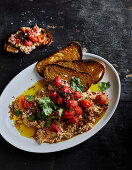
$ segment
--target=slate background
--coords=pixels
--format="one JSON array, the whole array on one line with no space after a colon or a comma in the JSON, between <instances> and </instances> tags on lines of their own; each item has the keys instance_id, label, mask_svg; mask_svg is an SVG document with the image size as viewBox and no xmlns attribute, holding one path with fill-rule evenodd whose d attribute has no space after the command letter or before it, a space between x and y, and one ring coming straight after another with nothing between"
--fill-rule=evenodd
<instances>
[{"instance_id":1,"label":"slate background","mask_svg":"<svg viewBox=\"0 0 132 170\"><path fill-rule=\"evenodd\" d=\"M131 148L132 115L132 78L126 78L126 74L132 74L132 61L131 56L132 52L131 48L132 12L132 0L50 0L46 1L38 0L0 0L0 51L0 93L1 93L10 80L22 70L31 64L49 55L68 44L71 41L75 40L80 42L83 48L87 49L92 53L100 55L116 66L116 68L120 75L122 87L121 99L114 115L104 128L88 140L77 146L67 150L55 153L45 154L38 154L28 153L17 149L9 144L0 136L0 169L5 170L9 169L18 170L39 170L43 169L52 170L68 170L72 169L81 170L92 170L97 169L101 170L110 169L114 170L118 169L123 170L127 169L131 163L131 158L130 154ZM15 55L6 53L3 49L4 42L10 34L17 31L22 26L33 26L34 24L47 28L53 37L53 42L49 47L34 51L29 55L17 54Z\"/></svg>"}]
</instances>

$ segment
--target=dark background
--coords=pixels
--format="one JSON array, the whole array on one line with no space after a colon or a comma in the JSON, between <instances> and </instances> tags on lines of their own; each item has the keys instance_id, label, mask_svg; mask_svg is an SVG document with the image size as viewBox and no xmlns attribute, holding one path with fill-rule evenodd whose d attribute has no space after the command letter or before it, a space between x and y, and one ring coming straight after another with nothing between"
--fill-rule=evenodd
<instances>
[{"instance_id":1,"label":"dark background","mask_svg":"<svg viewBox=\"0 0 132 170\"><path fill-rule=\"evenodd\" d=\"M45 154L35 154L22 151L10 145L0 136L0 170L6 170L8 169L13 170L40 170L44 169L49 170L68 170L72 169L81 170L90 170L95 169L104 170L109 169L113 170L118 169L123 170L128 169L132 156L130 154L132 139L131 141L132 121L132 77L127 78L125 75L132 74L131 44L132 36L131 38L132 22L132 0L51 0L19 0L0 0L0 46L1 50L0 57L0 91L1 93L10 80L22 70L31 64L49 55L68 44L70 42L74 40L81 42L82 47L87 49L92 53L102 56L115 66L120 75L122 87L121 99L114 115L104 128L88 140L79 145L67 150L55 153ZM22 26L34 26L35 24L47 28L53 37L53 42L49 47L34 51L29 55L18 54L14 55L9 53L4 52L3 47L5 41L11 33L15 32Z\"/></svg>"}]
</instances>

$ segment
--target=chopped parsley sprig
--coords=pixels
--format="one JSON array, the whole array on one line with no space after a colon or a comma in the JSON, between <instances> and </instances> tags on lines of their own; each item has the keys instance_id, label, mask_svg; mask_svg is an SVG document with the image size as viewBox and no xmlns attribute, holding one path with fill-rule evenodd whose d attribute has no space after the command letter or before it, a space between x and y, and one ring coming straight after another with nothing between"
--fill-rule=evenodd
<instances>
[{"instance_id":1,"label":"chopped parsley sprig","mask_svg":"<svg viewBox=\"0 0 132 170\"><path fill-rule=\"evenodd\" d=\"M109 88L110 88L111 84L110 86L110 82L100 82L99 85L99 89L100 91L104 91Z\"/></svg>"},{"instance_id":2,"label":"chopped parsley sprig","mask_svg":"<svg viewBox=\"0 0 132 170\"><path fill-rule=\"evenodd\" d=\"M71 88L77 91L82 92L83 92L84 88L85 87L81 84L81 80L78 78L74 76L73 75L71 82Z\"/></svg>"}]
</instances>

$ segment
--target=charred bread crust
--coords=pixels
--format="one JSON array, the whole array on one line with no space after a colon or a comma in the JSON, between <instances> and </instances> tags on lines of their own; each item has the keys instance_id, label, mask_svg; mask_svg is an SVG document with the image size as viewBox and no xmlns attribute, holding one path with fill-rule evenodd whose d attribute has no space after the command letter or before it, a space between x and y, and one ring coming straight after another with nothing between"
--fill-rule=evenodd
<instances>
[{"instance_id":1,"label":"charred bread crust","mask_svg":"<svg viewBox=\"0 0 132 170\"><path fill-rule=\"evenodd\" d=\"M36 71L37 71L39 75L43 77L43 72L44 68L47 64L51 64L56 62L60 60L82 60L82 54L81 45L77 42L72 42L65 47L54 53L50 56L47 58L43 59L38 62L37 61L36 67Z\"/></svg>"},{"instance_id":2,"label":"charred bread crust","mask_svg":"<svg viewBox=\"0 0 132 170\"><path fill-rule=\"evenodd\" d=\"M32 45L30 46L26 46L24 43L25 40L26 40L29 41L29 39L27 36L26 39L25 38L25 33L23 31L19 30L14 34L10 34L12 35L8 38L8 40L5 44L4 49L8 52L16 53L20 52L28 54L30 54L31 51L38 48L41 48L50 44L52 40L52 36L51 35L46 29L37 27L40 29L39 32L41 36L43 31L43 34L45 34L47 38L46 42L42 43L43 42L39 43L41 42L32 42ZM17 38L15 39L19 39L20 42L18 44L14 42L16 41L14 40L15 41L11 40L11 36L13 36ZM24 27L22 28L31 29L29 30L33 31L33 29L29 27Z\"/></svg>"},{"instance_id":3,"label":"charred bread crust","mask_svg":"<svg viewBox=\"0 0 132 170\"><path fill-rule=\"evenodd\" d=\"M76 70L66 67L56 64L50 64L44 67L44 77L47 82L47 83L51 83L53 82L55 77L58 75L64 80L66 80L70 82L73 76L78 77L76 78L80 78L81 82L82 85L83 83L84 87L84 91L85 91L89 89L93 82L93 76L89 73L84 72L80 72Z\"/></svg>"},{"instance_id":4,"label":"charred bread crust","mask_svg":"<svg viewBox=\"0 0 132 170\"><path fill-rule=\"evenodd\" d=\"M60 65L74 69L78 71L82 71L92 74L93 78L93 84L97 84L103 77L105 72L105 69L106 67L104 62L98 60L94 60L88 59L90 60L74 61L59 61L55 63L59 65Z\"/></svg>"}]
</instances>

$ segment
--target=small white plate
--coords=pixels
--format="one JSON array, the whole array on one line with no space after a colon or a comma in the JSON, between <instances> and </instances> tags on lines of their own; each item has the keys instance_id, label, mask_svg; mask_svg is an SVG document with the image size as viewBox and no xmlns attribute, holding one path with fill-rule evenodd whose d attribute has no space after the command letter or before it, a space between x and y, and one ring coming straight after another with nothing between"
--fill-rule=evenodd
<instances>
[{"instance_id":1,"label":"small white plate","mask_svg":"<svg viewBox=\"0 0 132 170\"><path fill-rule=\"evenodd\" d=\"M111 87L107 90L108 96L110 100L109 106L107 111L100 121L93 127L93 129L87 132L62 142L53 144L44 143L42 144L38 144L35 140L24 137L20 135L20 134L14 126L12 121L10 120L9 115L9 110L8 105L11 104L14 99L11 97L16 97L23 93L27 88L31 86L35 83L42 78L36 73L35 68L36 63L33 64L28 67L22 71L7 85L2 94L0 100L0 132L4 139L14 146L20 149L31 152L41 153L45 153L58 151L73 147L74 146L79 144L88 139L99 131L109 120L113 114L116 108L119 101L121 89L120 80L118 74L113 66L106 60L99 56L93 54L87 53L83 53L83 59L97 59L103 61L106 65L106 71L102 81L110 81Z\"/></svg>"}]
</instances>

